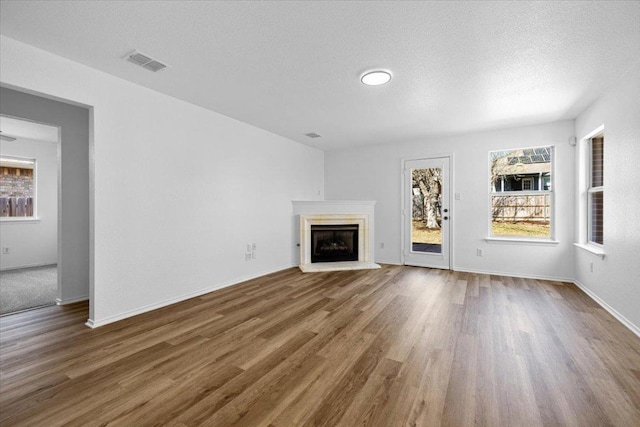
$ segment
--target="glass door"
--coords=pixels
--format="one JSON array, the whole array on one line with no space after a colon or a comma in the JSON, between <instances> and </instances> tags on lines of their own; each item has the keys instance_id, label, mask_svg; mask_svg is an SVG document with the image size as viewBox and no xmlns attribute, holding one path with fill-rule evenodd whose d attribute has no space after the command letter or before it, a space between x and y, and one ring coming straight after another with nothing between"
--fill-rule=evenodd
<instances>
[{"instance_id":1,"label":"glass door","mask_svg":"<svg viewBox=\"0 0 640 427\"><path fill-rule=\"evenodd\" d=\"M408 160L404 162L404 204L403 208L404 228L404 264L409 265L449 269L450 236L449 175L449 157Z\"/></svg>"}]
</instances>

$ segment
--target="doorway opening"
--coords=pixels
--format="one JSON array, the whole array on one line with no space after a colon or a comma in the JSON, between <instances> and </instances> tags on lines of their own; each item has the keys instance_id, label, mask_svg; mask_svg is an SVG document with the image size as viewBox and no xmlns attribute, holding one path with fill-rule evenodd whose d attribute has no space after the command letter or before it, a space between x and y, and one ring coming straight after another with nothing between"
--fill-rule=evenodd
<instances>
[{"instance_id":1,"label":"doorway opening","mask_svg":"<svg viewBox=\"0 0 640 427\"><path fill-rule=\"evenodd\" d=\"M0 209L0 315L4 315L55 304L59 293L58 256L59 172L60 132L59 127L1 114L0 120Z\"/></svg>"}]
</instances>

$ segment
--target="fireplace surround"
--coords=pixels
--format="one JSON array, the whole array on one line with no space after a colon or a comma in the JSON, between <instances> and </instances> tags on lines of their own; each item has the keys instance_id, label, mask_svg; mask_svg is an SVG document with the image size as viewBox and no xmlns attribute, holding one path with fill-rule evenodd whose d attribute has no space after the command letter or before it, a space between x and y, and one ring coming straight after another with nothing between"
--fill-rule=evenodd
<instances>
[{"instance_id":1,"label":"fireplace surround","mask_svg":"<svg viewBox=\"0 0 640 427\"><path fill-rule=\"evenodd\" d=\"M294 209L294 221L298 223L299 231L297 238L299 246L299 267L304 272L368 269L380 268L379 264L373 263L373 244L374 240L373 219L375 202L369 201L294 201L293 205ZM346 259L347 255L341 260L331 260L326 257L312 257L315 248L313 247L312 226L316 230L326 229L336 232L333 239L319 239L329 241L325 243L325 252L331 252L330 244L336 252L340 251L344 254L348 251L350 259ZM357 228L357 235L353 243L354 248L349 248L344 232L349 230L354 232Z\"/></svg>"}]
</instances>

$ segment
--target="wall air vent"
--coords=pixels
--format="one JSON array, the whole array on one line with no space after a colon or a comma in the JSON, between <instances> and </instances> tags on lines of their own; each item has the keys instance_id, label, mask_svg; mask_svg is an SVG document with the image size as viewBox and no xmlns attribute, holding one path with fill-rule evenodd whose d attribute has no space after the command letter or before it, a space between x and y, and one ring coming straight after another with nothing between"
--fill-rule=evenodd
<instances>
[{"instance_id":1,"label":"wall air vent","mask_svg":"<svg viewBox=\"0 0 640 427\"><path fill-rule=\"evenodd\" d=\"M156 72L161 71L169 66L149 56L138 51L134 51L123 57L128 61L144 68L151 71Z\"/></svg>"},{"instance_id":2,"label":"wall air vent","mask_svg":"<svg viewBox=\"0 0 640 427\"><path fill-rule=\"evenodd\" d=\"M318 138L322 136L316 133L312 132L310 133L306 133L305 136L306 136L313 139L314 138Z\"/></svg>"}]
</instances>

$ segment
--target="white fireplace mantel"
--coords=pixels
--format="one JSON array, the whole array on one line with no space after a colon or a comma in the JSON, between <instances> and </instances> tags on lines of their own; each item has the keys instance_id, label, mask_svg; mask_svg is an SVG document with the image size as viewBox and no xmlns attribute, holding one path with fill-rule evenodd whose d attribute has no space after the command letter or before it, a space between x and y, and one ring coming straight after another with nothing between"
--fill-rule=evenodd
<instances>
[{"instance_id":1,"label":"white fireplace mantel","mask_svg":"<svg viewBox=\"0 0 640 427\"><path fill-rule=\"evenodd\" d=\"M354 201L339 200L335 201L292 201L294 218L299 223L297 239L300 246L299 255L299 267L304 272L368 269L381 268L374 261L374 213L375 201ZM312 225L339 225L342 224L358 224L359 229L358 248L358 261L312 263L310 239Z\"/></svg>"}]
</instances>

